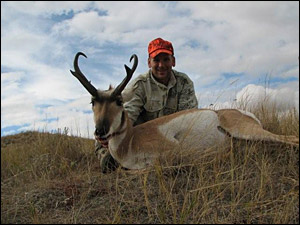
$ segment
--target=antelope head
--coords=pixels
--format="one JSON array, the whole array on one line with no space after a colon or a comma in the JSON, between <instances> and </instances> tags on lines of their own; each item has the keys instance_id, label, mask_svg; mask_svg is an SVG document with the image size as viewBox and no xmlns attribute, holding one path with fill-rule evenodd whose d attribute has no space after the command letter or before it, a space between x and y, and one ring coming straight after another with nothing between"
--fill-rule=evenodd
<instances>
[{"instance_id":1,"label":"antelope head","mask_svg":"<svg viewBox=\"0 0 300 225\"><path fill-rule=\"evenodd\" d=\"M125 125L125 112L123 107L122 96L121 94L127 84L130 80L136 68L138 63L138 57L134 54L130 57L130 63L133 58L134 62L132 68L130 68L125 64L126 75L127 74L123 81L114 89L110 86L108 90L104 91L98 90L90 83L84 75L79 68L78 63L78 59L80 55L87 57L84 53L78 52L74 59L74 71L70 70L70 71L80 82L87 90L91 95L91 101L93 113L94 114L95 132L94 131L95 138L103 143L107 141L110 137L123 130Z\"/></svg>"}]
</instances>

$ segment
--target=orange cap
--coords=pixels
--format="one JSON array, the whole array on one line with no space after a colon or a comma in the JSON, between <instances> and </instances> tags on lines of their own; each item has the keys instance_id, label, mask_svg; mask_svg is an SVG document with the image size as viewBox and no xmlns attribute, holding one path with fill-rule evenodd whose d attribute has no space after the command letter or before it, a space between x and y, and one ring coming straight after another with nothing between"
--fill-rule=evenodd
<instances>
[{"instance_id":1,"label":"orange cap","mask_svg":"<svg viewBox=\"0 0 300 225\"><path fill-rule=\"evenodd\" d=\"M155 39L149 43L148 48L149 57L153 58L159 54L162 53L166 53L172 55L174 55L174 52L173 47L171 42L162 39L162 38L159 38Z\"/></svg>"}]
</instances>

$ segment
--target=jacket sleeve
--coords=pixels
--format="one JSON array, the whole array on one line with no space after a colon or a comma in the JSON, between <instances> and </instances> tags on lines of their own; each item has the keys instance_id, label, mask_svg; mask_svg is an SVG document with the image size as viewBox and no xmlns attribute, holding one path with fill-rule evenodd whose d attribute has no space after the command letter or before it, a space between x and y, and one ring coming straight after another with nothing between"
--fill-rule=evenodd
<instances>
[{"instance_id":1,"label":"jacket sleeve","mask_svg":"<svg viewBox=\"0 0 300 225\"><path fill-rule=\"evenodd\" d=\"M189 109L198 108L198 103L195 92L193 83L187 76L186 79L183 81L182 88L181 92L179 93L178 100L178 109L179 111Z\"/></svg>"},{"instance_id":2,"label":"jacket sleeve","mask_svg":"<svg viewBox=\"0 0 300 225\"><path fill-rule=\"evenodd\" d=\"M145 103L145 95L143 87L141 84L142 81L138 81L133 85L129 87L128 86L127 92L131 92L131 97L128 101L124 103L124 108L127 112L130 119L131 119L132 123L135 123L143 109L143 107Z\"/></svg>"}]
</instances>

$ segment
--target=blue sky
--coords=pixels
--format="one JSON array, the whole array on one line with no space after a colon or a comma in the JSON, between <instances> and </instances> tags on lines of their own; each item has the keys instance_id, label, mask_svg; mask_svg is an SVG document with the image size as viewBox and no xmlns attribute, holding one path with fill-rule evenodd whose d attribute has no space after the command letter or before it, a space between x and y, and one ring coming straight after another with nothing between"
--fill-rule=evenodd
<instances>
[{"instance_id":1,"label":"blue sky","mask_svg":"<svg viewBox=\"0 0 300 225\"><path fill-rule=\"evenodd\" d=\"M68 129L70 134L93 138L93 121L89 94L70 73L75 55L78 51L84 52L89 58L80 58L80 68L98 89L106 90L110 84L116 86L125 76L124 64L130 65L129 58L134 52L139 58L139 64L134 77L147 71L147 47L149 42L157 37L161 37L172 42L175 50L176 70L186 73L193 80L200 108L208 107L211 103L219 107L231 107L234 101L242 101L244 95L249 95L254 103L267 93L282 111L294 106L299 110L299 1L225 2L196 2L140 1L136 2L42 1L25 1L21 2L1 1L1 136L17 133L28 130L52 131Z\"/></svg>"}]
</instances>

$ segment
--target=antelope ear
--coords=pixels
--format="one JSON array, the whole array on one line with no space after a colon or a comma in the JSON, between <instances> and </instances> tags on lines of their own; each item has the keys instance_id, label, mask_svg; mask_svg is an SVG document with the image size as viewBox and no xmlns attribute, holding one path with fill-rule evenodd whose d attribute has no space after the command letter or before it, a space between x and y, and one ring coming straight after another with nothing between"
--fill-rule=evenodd
<instances>
[{"instance_id":1,"label":"antelope ear","mask_svg":"<svg viewBox=\"0 0 300 225\"><path fill-rule=\"evenodd\" d=\"M109 86L109 90L113 89L112 85L110 84Z\"/></svg>"}]
</instances>

